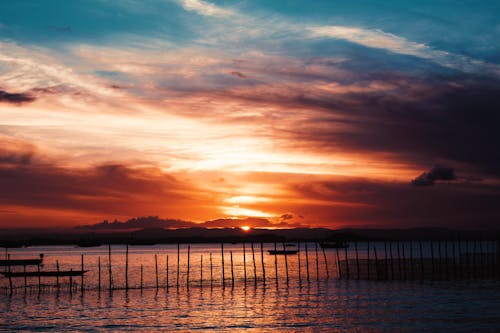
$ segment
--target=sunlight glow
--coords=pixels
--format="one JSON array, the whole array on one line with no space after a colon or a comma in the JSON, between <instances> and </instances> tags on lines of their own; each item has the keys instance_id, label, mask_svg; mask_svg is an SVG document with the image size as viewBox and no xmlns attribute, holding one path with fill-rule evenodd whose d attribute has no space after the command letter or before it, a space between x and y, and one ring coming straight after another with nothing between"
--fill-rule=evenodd
<instances>
[{"instance_id":1,"label":"sunlight glow","mask_svg":"<svg viewBox=\"0 0 500 333\"><path fill-rule=\"evenodd\" d=\"M241 226L241 229L246 232L250 230L251 229L250 226Z\"/></svg>"}]
</instances>

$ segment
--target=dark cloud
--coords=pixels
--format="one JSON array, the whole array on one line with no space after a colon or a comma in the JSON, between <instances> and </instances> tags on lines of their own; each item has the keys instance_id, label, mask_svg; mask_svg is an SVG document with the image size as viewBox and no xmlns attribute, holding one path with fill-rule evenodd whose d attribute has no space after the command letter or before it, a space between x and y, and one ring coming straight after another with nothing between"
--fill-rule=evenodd
<instances>
[{"instance_id":1,"label":"dark cloud","mask_svg":"<svg viewBox=\"0 0 500 333\"><path fill-rule=\"evenodd\" d=\"M242 78L247 78L247 76L242 73L238 71L232 71L230 74L237 77Z\"/></svg>"},{"instance_id":2,"label":"dark cloud","mask_svg":"<svg viewBox=\"0 0 500 333\"><path fill-rule=\"evenodd\" d=\"M425 186L434 185L435 182L440 180L447 181L456 180L454 169L449 167L441 166L435 166L429 171L423 173L416 178L412 180L412 184L416 186Z\"/></svg>"},{"instance_id":3,"label":"dark cloud","mask_svg":"<svg viewBox=\"0 0 500 333\"><path fill-rule=\"evenodd\" d=\"M22 93L10 93L3 90L0 90L0 102L2 102L14 104L20 104L34 101L36 98L28 94Z\"/></svg>"},{"instance_id":4,"label":"dark cloud","mask_svg":"<svg viewBox=\"0 0 500 333\"><path fill-rule=\"evenodd\" d=\"M427 188L414 187L406 183L378 182L360 179L346 179L337 181L312 182L294 185L293 190L305 200L310 200L319 204L304 205L295 207L296 211L307 215L309 219L316 218L318 225L355 226L390 227L399 227L403 228L423 226L461 228L489 228L498 229L498 221L500 217L500 208L497 201L500 196L500 186L481 183L458 182L454 184L439 183L430 192Z\"/></svg>"}]
</instances>

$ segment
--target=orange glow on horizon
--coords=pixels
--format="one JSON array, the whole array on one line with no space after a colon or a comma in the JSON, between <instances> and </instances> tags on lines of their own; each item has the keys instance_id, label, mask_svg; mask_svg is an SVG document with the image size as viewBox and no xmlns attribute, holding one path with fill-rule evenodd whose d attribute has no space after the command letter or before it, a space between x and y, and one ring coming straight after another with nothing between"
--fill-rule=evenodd
<instances>
[{"instance_id":1,"label":"orange glow on horizon","mask_svg":"<svg viewBox=\"0 0 500 333\"><path fill-rule=\"evenodd\" d=\"M246 232L250 230L251 228L252 227L248 226L244 225L246 226L241 226L241 229Z\"/></svg>"}]
</instances>

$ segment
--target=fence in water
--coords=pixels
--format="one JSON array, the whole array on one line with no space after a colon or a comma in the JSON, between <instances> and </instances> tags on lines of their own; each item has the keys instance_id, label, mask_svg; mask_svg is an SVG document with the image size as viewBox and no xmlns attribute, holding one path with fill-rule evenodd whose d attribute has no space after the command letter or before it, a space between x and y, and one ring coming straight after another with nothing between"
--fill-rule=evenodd
<instances>
[{"instance_id":1,"label":"fence in water","mask_svg":"<svg viewBox=\"0 0 500 333\"><path fill-rule=\"evenodd\" d=\"M500 279L500 241L467 241L365 242L335 243L251 243L229 244L188 244L162 245L145 247L124 245L102 246L98 248L76 248L60 249L39 258L33 258L33 252L39 249L7 252L4 260L0 260L0 272L3 276L0 280L0 290L4 293L23 293L65 291L71 293L93 290L105 291L153 288L159 290L220 287L227 288L274 285L287 287L290 283L304 283L329 279L394 281L417 280Z\"/></svg>"}]
</instances>

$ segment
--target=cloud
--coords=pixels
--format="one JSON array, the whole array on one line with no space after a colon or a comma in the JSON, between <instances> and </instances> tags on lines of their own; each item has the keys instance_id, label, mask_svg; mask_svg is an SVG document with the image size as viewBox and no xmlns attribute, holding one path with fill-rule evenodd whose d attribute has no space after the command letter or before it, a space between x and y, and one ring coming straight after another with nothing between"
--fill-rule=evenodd
<instances>
[{"instance_id":1,"label":"cloud","mask_svg":"<svg viewBox=\"0 0 500 333\"><path fill-rule=\"evenodd\" d=\"M337 39L341 39L367 47L387 50L393 53L412 56L433 61L442 66L457 69L468 73L472 73L480 71L486 74L491 71L496 75L500 75L500 66L475 59L466 56L440 50L434 49L423 43L414 42L402 37L376 29L367 29L358 27L336 26L318 26L307 28L311 36L320 38L325 37Z\"/></svg>"},{"instance_id":2,"label":"cloud","mask_svg":"<svg viewBox=\"0 0 500 333\"><path fill-rule=\"evenodd\" d=\"M438 165L433 167L430 171L422 173L421 175L411 181L412 185L419 186L425 186L434 185L435 182L441 180L445 181L456 180L454 169L449 167L441 166Z\"/></svg>"},{"instance_id":3,"label":"cloud","mask_svg":"<svg viewBox=\"0 0 500 333\"><path fill-rule=\"evenodd\" d=\"M32 96L28 94L22 93L10 93L3 90L0 90L0 102L2 102L14 104L21 104L31 102L35 100L36 99Z\"/></svg>"},{"instance_id":4,"label":"cloud","mask_svg":"<svg viewBox=\"0 0 500 333\"><path fill-rule=\"evenodd\" d=\"M200 15L205 16L210 16L221 17L230 16L234 14L234 12L228 9L222 8L213 4L200 0L181 0L181 4L184 9L188 11L193 11Z\"/></svg>"}]
</instances>

